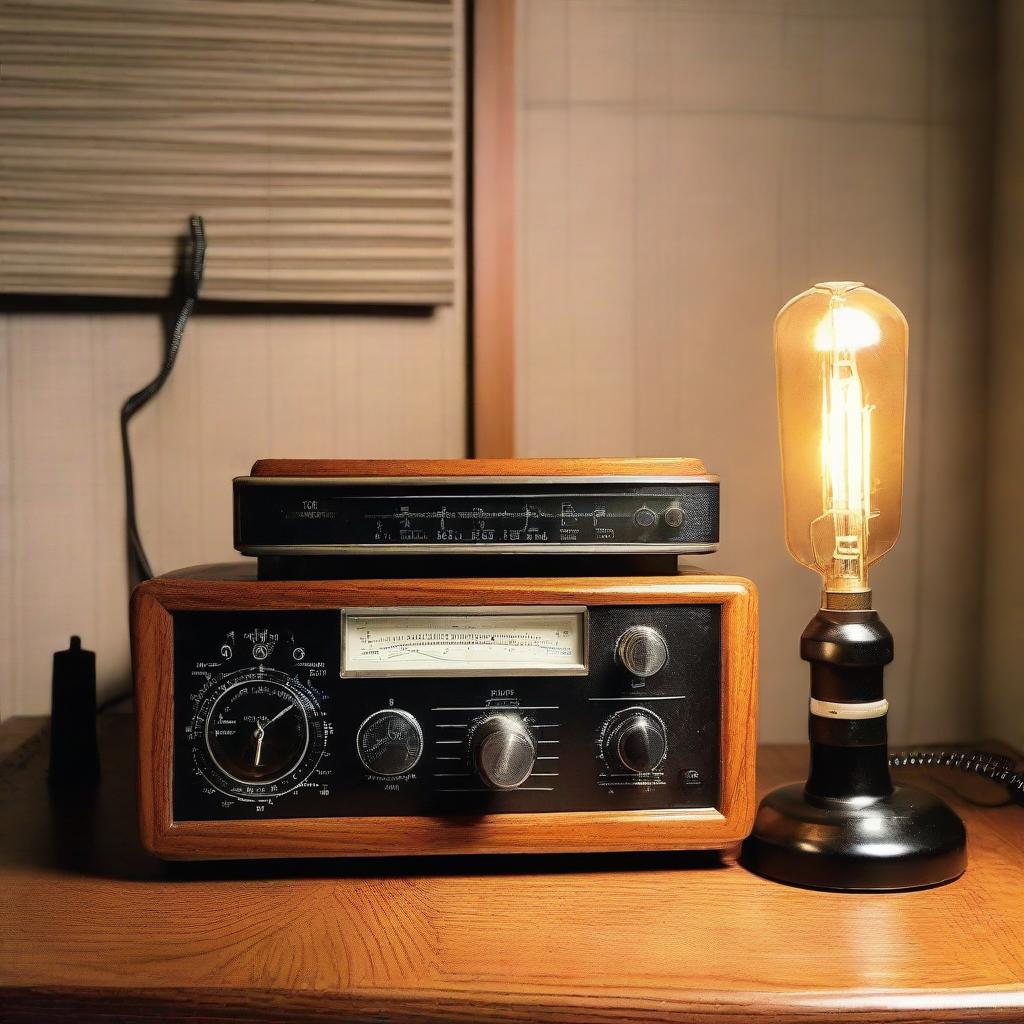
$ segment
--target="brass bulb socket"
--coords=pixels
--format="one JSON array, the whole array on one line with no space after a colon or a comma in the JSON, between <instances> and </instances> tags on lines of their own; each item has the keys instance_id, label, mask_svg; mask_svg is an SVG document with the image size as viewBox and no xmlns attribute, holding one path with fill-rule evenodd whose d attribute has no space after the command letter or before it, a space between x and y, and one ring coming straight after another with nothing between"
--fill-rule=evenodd
<instances>
[{"instance_id":1,"label":"brass bulb socket","mask_svg":"<svg viewBox=\"0 0 1024 1024\"><path fill-rule=\"evenodd\" d=\"M872 590L857 592L836 592L822 591L821 608L831 610L867 610L872 608Z\"/></svg>"}]
</instances>

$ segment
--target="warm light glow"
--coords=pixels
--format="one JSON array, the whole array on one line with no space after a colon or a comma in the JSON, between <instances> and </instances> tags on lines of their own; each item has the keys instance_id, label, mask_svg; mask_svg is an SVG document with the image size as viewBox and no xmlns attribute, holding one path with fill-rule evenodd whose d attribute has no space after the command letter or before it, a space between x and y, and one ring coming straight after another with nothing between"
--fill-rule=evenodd
<instances>
[{"instance_id":1,"label":"warm light glow","mask_svg":"<svg viewBox=\"0 0 1024 1024\"><path fill-rule=\"evenodd\" d=\"M888 299L857 282L830 282L818 285L787 303L776 319L775 338L787 543L793 556L822 575L825 594L868 594L868 567L892 547L899 533L902 487L907 338L906 320Z\"/></svg>"},{"instance_id":2,"label":"warm light glow","mask_svg":"<svg viewBox=\"0 0 1024 1024\"><path fill-rule=\"evenodd\" d=\"M815 331L814 346L817 351L827 351L841 349L853 351L879 343L881 335L878 323L868 314L861 310L834 303L828 315L823 318Z\"/></svg>"},{"instance_id":3,"label":"warm light glow","mask_svg":"<svg viewBox=\"0 0 1024 1024\"><path fill-rule=\"evenodd\" d=\"M862 387L857 368L857 349L879 343L880 333L877 322L860 310L846 308L841 297L831 299L829 314L820 323L815 333L815 350L821 353L822 402L821 433L822 518L831 517L826 530L816 529L818 520L811 524L812 547L824 540L831 549L816 550L817 562L833 562L833 585L840 590L857 590L866 578L865 565L871 504L871 407L864 404Z\"/></svg>"}]
</instances>

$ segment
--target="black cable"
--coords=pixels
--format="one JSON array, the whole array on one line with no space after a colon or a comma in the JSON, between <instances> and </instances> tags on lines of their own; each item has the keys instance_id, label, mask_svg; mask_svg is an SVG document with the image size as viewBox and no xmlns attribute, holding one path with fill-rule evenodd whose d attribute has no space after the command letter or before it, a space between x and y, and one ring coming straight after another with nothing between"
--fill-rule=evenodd
<instances>
[{"instance_id":1,"label":"black cable","mask_svg":"<svg viewBox=\"0 0 1024 1024\"><path fill-rule=\"evenodd\" d=\"M185 263L179 276L179 290L183 295L183 300L167 341L163 363L155 378L127 399L121 410L120 423L125 483L126 527L130 578L136 582L153 577L153 571L144 549L137 522L135 496L133 463L128 428L130 419L160 391L172 372L181 346L183 334L198 297L204 273L206 245L203 218L194 214L190 219L190 248L185 257Z\"/></svg>"},{"instance_id":2,"label":"black cable","mask_svg":"<svg viewBox=\"0 0 1024 1024\"><path fill-rule=\"evenodd\" d=\"M184 331L197 301L203 279L206 249L205 227L201 216L193 215L189 220L190 243L172 290L172 297L181 296L182 301L171 327L161 367L154 379L127 399L121 409L120 424L125 490L126 532L129 575L132 584L153 577L153 571L145 551L138 526L135 497L133 461L128 427L132 417L159 393L172 372L181 347ZM134 693L130 689L113 695L98 704L96 710L97 716L130 699Z\"/></svg>"},{"instance_id":3,"label":"black cable","mask_svg":"<svg viewBox=\"0 0 1024 1024\"><path fill-rule=\"evenodd\" d=\"M1002 785L1008 789L1011 801L1024 805L1024 770L1018 770L1016 761L1011 757L991 752L967 749L936 749L934 750L900 751L889 754L889 764L890 768L923 767L933 766L951 768L985 778ZM988 806L1002 806L996 803Z\"/></svg>"},{"instance_id":4,"label":"black cable","mask_svg":"<svg viewBox=\"0 0 1024 1024\"><path fill-rule=\"evenodd\" d=\"M99 703L96 705L96 715L101 715L108 711L114 707L131 699L134 695L134 690L131 689L117 693Z\"/></svg>"}]
</instances>

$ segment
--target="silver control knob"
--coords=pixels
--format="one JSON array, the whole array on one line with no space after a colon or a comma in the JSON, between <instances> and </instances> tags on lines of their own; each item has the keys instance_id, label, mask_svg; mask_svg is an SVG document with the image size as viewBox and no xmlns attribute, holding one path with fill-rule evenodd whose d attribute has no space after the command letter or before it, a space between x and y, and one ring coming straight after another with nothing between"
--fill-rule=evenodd
<instances>
[{"instance_id":1,"label":"silver control knob","mask_svg":"<svg viewBox=\"0 0 1024 1024\"><path fill-rule=\"evenodd\" d=\"M515 789L522 785L532 773L536 759L536 743L530 730L521 717L514 713L497 713L486 718L477 724L472 733L470 742L472 761L483 782L494 789L505 790Z\"/></svg>"},{"instance_id":2,"label":"silver control knob","mask_svg":"<svg viewBox=\"0 0 1024 1024\"><path fill-rule=\"evenodd\" d=\"M654 526L657 521L657 515L653 510L646 506L642 506L634 512L633 519L635 524L641 528L648 528Z\"/></svg>"},{"instance_id":3,"label":"silver control knob","mask_svg":"<svg viewBox=\"0 0 1024 1024\"><path fill-rule=\"evenodd\" d=\"M411 771L416 765L421 757L424 745L423 734L417 721L410 713L397 709L375 711L364 720L357 731L356 742L357 753L362 763L369 771L382 776L401 775Z\"/></svg>"},{"instance_id":4,"label":"silver control knob","mask_svg":"<svg viewBox=\"0 0 1024 1024\"><path fill-rule=\"evenodd\" d=\"M673 529L677 529L684 523L685 515L683 508L678 505L671 505L663 512L663 519L666 526Z\"/></svg>"},{"instance_id":5,"label":"silver control knob","mask_svg":"<svg viewBox=\"0 0 1024 1024\"><path fill-rule=\"evenodd\" d=\"M661 719L647 708L635 707L616 713L606 724L603 737L603 747L605 759L612 768L621 768L634 773L641 774L653 772L660 766L667 753L666 729Z\"/></svg>"},{"instance_id":6,"label":"silver control knob","mask_svg":"<svg viewBox=\"0 0 1024 1024\"><path fill-rule=\"evenodd\" d=\"M668 659L668 648L663 636L654 628L647 626L633 626L626 630L618 640L616 651L617 659L624 668L634 676L647 677L654 675L664 667Z\"/></svg>"}]
</instances>

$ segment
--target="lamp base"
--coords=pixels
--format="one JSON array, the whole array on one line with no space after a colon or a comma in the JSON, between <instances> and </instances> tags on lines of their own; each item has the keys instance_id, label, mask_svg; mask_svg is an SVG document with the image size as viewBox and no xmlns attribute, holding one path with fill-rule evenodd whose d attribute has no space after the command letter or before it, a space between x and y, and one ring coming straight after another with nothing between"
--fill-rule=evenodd
<instances>
[{"instance_id":1,"label":"lamp base","mask_svg":"<svg viewBox=\"0 0 1024 1024\"><path fill-rule=\"evenodd\" d=\"M855 892L881 892L925 888L944 884L958 878L966 868L966 834L962 821L946 803L921 789L898 786L887 796L821 797L808 795L803 784L791 784L770 792L761 803L751 836L743 846L742 863L753 872L775 881L808 888Z\"/></svg>"}]
</instances>

